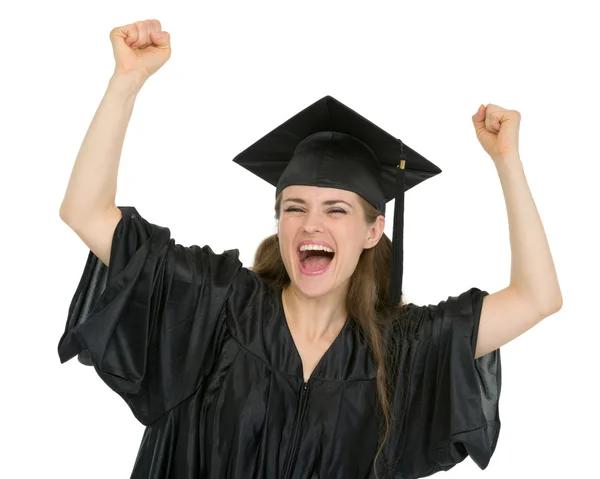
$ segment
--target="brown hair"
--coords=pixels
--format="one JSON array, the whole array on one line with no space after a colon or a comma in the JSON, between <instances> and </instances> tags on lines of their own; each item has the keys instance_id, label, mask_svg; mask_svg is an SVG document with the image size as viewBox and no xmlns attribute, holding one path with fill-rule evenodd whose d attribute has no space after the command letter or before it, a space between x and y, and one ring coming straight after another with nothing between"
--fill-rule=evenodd
<instances>
[{"instance_id":1,"label":"brown hair","mask_svg":"<svg viewBox=\"0 0 600 479\"><path fill-rule=\"evenodd\" d=\"M394 362L396 345L386 342L384 331L393 318L399 318L404 303L390 307L388 303L389 290L390 267L392 252L392 243L384 232L377 245L362 252L355 270L350 279L349 288L346 300L346 306L349 316L357 321L361 333L367 341L376 364L376 375L377 391L384 427L375 459L376 463L390 434L392 415L391 403L394 365L388 364L390 368L386 371L386 360ZM274 287L282 289L291 283L279 251L278 236L274 234L264 239L257 249L252 270ZM359 196L367 224L372 225L381 213L363 198ZM281 195L279 195L275 203L276 221L280 218Z\"/></svg>"}]
</instances>

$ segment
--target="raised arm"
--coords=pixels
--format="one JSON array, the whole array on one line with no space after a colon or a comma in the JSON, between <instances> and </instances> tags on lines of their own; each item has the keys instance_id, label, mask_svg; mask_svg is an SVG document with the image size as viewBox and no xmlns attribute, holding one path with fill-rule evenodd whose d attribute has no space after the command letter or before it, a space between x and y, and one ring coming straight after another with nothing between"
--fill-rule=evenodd
<instances>
[{"instance_id":1,"label":"raised arm","mask_svg":"<svg viewBox=\"0 0 600 479\"><path fill-rule=\"evenodd\" d=\"M87 132L74 165L60 210L61 219L74 230L98 258L107 265L110 255L111 240L116 226L121 217L121 213L115 203L119 162L125 135L139 87L139 81L132 77L113 76L102 101Z\"/></svg>"},{"instance_id":2,"label":"raised arm","mask_svg":"<svg viewBox=\"0 0 600 479\"><path fill-rule=\"evenodd\" d=\"M551 253L541 220L527 182L518 151L518 138L520 115L517 111L504 109L495 105L488 105L485 109L480 108L473 119L478 138L484 148L490 155L497 169L507 207L511 252L511 273L509 287L484 297L482 307L475 358L480 357L500 347L527 331L546 317L556 313L562 306L562 295Z\"/></svg>"},{"instance_id":3,"label":"raised arm","mask_svg":"<svg viewBox=\"0 0 600 479\"><path fill-rule=\"evenodd\" d=\"M103 263L108 265L112 238L115 228L122 216L116 204L116 193L119 162L126 132L137 95L146 80L166 62L170 55L169 34L161 31L161 24L156 20L148 20L113 29L110 34L116 61L115 71L110 79L106 92L86 134L75 162L64 198L60 208L60 217L86 244Z\"/></svg>"}]
</instances>

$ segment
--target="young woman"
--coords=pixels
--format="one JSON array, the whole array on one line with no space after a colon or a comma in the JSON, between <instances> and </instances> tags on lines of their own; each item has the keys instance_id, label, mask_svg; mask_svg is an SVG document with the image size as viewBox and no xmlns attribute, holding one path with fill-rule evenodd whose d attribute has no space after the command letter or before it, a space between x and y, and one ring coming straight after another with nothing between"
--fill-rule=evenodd
<instances>
[{"instance_id":1,"label":"young woman","mask_svg":"<svg viewBox=\"0 0 600 479\"><path fill-rule=\"evenodd\" d=\"M418 306L401 302L403 192L441 171L437 166L337 101L325 96L238 155L236 162L275 185L278 232L260 245L252 269L242 267L236 250L216 254L208 247L183 247L172 240L169 229L146 221L135 208L115 206L117 168L123 139L137 91L170 57L169 36L154 19L114 29L111 34L117 67L76 161L61 209L61 217L91 249L83 275L73 298L59 352L62 363L77 355L123 398L146 429L132 475L136 478L309 478L424 477L452 467L468 455L483 469L494 452L499 433L500 347L561 308L561 293L543 229L528 189L518 154L519 114L493 105L481 106L473 118L478 139L496 165L506 199L513 261L510 286L493 294L474 288L434 305ZM395 197L394 244L384 235L385 203Z\"/></svg>"}]
</instances>

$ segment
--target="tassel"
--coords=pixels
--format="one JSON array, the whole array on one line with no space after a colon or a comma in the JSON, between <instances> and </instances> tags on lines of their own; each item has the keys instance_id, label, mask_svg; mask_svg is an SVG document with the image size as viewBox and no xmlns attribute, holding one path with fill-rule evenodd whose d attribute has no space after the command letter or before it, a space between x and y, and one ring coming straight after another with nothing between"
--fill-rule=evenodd
<instances>
[{"instance_id":1,"label":"tassel","mask_svg":"<svg viewBox=\"0 0 600 479\"><path fill-rule=\"evenodd\" d=\"M398 305L402 298L403 257L403 240L404 218L405 169L406 157L403 151L402 141L400 145L401 152L396 177L396 189L394 213L393 228L392 251L392 258L390 278L390 291L389 295L391 305Z\"/></svg>"}]
</instances>

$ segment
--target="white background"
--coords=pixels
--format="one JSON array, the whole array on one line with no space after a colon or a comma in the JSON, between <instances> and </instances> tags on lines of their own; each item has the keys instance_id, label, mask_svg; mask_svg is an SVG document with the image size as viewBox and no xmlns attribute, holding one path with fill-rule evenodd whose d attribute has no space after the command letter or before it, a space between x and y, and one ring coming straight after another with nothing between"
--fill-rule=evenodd
<instances>
[{"instance_id":1,"label":"white background","mask_svg":"<svg viewBox=\"0 0 600 479\"><path fill-rule=\"evenodd\" d=\"M156 17L172 36L172 59L148 81L137 98L121 159L117 205L134 206L150 222L169 227L178 244L208 244L217 252L237 247L247 267L260 240L275 231L272 187L230 161L238 153L321 96L332 95L398 137L443 169L443 173L408 192L406 199L404 292L409 303L434 303L475 286L492 293L509 285L510 248L504 199L495 167L476 139L470 117L483 102L521 111L520 149L526 175L550 243L564 298L563 309L503 348L503 386L500 407L502 427L497 450L484 473L468 458L443 477L451 478L599 477L598 367L598 218L599 130L598 15L593 14L593 2L454 1L450 2L276 2L40 1L23 1L2 7L0 129L2 240L1 426L3 442L0 465L1 478L128 478L144 431L125 404L88 368L73 360L61 366L57 351L70 303L89 252L83 243L60 219L58 213L76 155L115 66L109 36L112 27ZM391 237L391 219L385 229Z\"/></svg>"}]
</instances>

